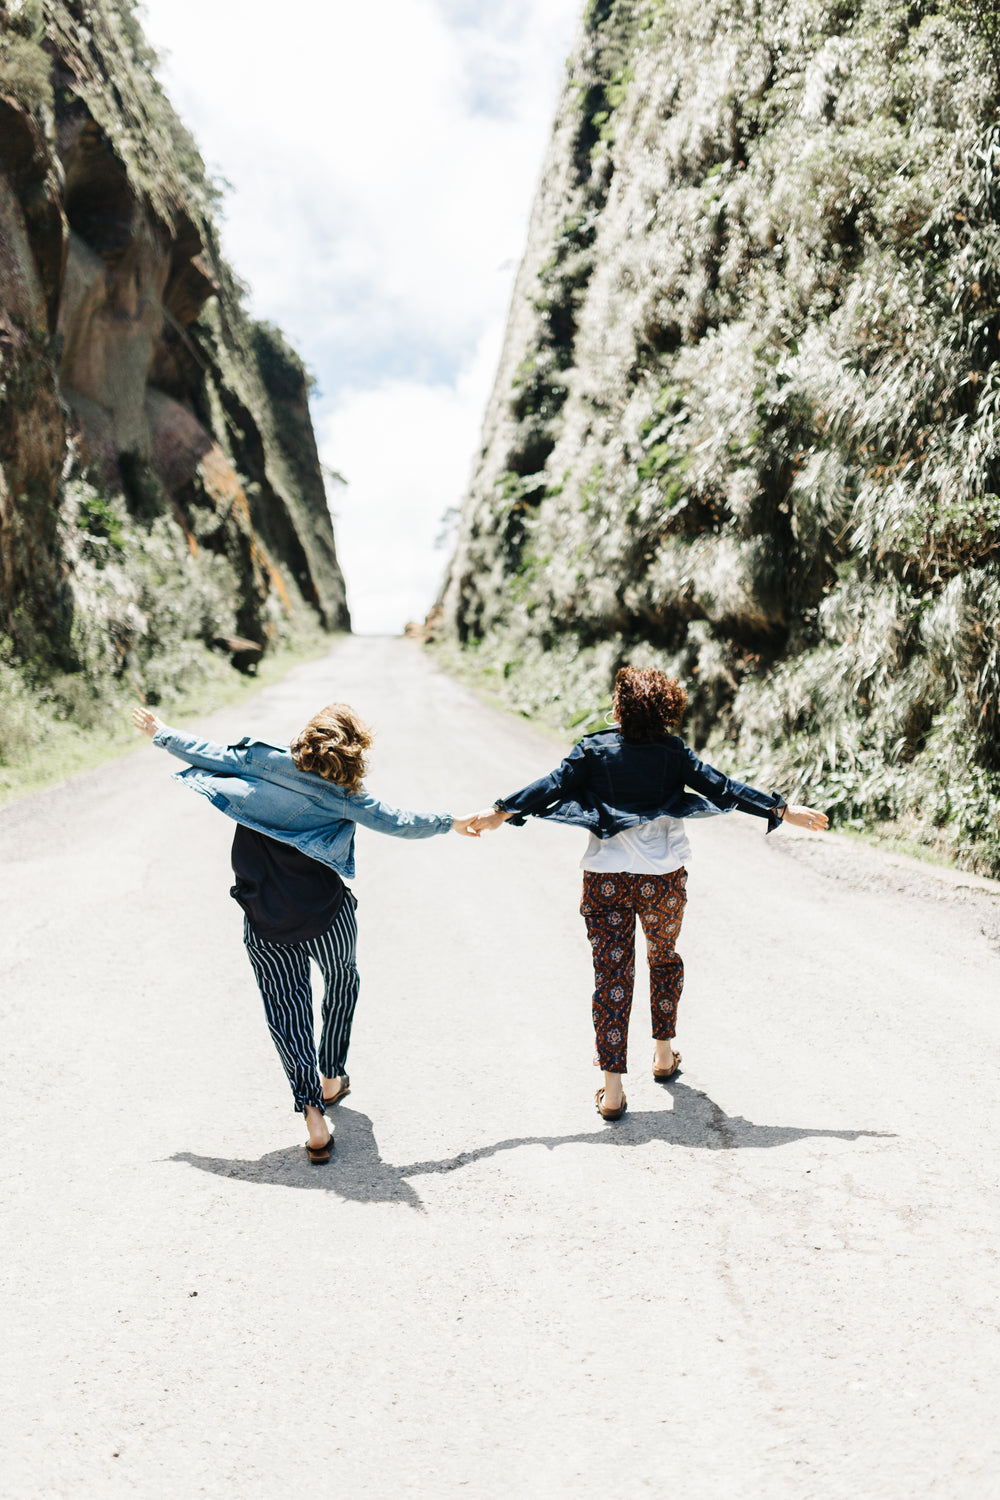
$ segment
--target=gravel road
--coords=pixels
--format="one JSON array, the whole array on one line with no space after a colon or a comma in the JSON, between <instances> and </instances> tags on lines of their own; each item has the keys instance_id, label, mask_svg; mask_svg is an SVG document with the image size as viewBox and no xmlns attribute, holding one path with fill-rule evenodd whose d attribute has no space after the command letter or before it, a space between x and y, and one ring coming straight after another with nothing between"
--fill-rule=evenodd
<instances>
[{"instance_id":1,"label":"gravel road","mask_svg":"<svg viewBox=\"0 0 1000 1500\"><path fill-rule=\"evenodd\" d=\"M1000 887L934 871L838 837L775 833L740 814L693 824L678 1081L653 1084L645 990L638 984L624 1121L605 1125L594 1112L589 957L578 909L582 832L535 822L473 842L453 836L414 844L358 833L361 993L350 1064L353 1094L336 1112L335 1160L310 1167L242 947L240 913L228 896L230 823L171 780L169 758L144 745L135 755L0 812L5 1163L2 1499L273 1500L293 1494L619 1500L670 1492L694 1500L959 1500L999 1496L996 1141L1000 1090ZM379 728L369 787L398 805L469 812L551 767L560 746L439 675L411 642L354 637L246 703L196 726L216 738L287 738L326 700L348 699Z\"/></svg>"}]
</instances>

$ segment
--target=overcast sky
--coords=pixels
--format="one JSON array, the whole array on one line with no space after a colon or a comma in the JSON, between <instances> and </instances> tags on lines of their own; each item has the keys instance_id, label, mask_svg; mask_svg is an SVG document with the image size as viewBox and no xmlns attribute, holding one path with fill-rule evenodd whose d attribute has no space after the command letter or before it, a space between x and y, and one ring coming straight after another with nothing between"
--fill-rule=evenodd
<instances>
[{"instance_id":1,"label":"overcast sky","mask_svg":"<svg viewBox=\"0 0 1000 1500\"><path fill-rule=\"evenodd\" d=\"M395 633L432 603L448 554L435 546L443 513L462 499L499 353L509 296L581 0L285 0L144 0L148 39L164 56L161 74L175 105L195 135L211 172L227 181L223 242L236 271L252 287L251 312L283 327L319 381L312 411L323 458L350 481L332 495L337 539L356 630Z\"/></svg>"}]
</instances>

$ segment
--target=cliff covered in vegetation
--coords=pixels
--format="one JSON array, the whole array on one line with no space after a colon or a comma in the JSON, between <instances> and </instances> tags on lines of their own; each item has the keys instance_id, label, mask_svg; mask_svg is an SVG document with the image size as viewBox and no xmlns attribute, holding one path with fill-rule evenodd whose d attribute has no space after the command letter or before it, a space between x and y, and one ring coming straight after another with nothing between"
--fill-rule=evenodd
<instances>
[{"instance_id":1,"label":"cliff covered in vegetation","mask_svg":"<svg viewBox=\"0 0 1000 1500\"><path fill-rule=\"evenodd\" d=\"M513 705L580 732L607 706L612 673L622 660L657 664L680 675L690 691L687 736L729 767L828 807L839 822L887 826L984 870L1000 874L1000 31L989 3L880 0L589 0L574 51L515 291L504 352L443 596L443 629Z\"/></svg>"},{"instance_id":2,"label":"cliff covered in vegetation","mask_svg":"<svg viewBox=\"0 0 1000 1500\"><path fill-rule=\"evenodd\" d=\"M211 669L210 650L236 638L265 650L302 627L350 628L309 410L304 366L275 329L248 319L241 306L241 289L220 255L213 220L215 196L193 142L159 87L131 0L0 0L0 766L16 756L52 715L85 729L121 696L164 702Z\"/></svg>"}]
</instances>

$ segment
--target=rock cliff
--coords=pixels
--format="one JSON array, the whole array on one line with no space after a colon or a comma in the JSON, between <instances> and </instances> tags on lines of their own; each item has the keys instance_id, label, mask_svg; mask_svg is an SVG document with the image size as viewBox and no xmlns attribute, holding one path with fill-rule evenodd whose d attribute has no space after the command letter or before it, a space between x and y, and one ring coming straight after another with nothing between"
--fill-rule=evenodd
<instances>
[{"instance_id":1,"label":"rock cliff","mask_svg":"<svg viewBox=\"0 0 1000 1500\"><path fill-rule=\"evenodd\" d=\"M690 691L688 736L727 766L827 805L841 823L880 824L989 871L1000 871L1000 137L997 116L1000 44L986 4L850 0L589 0L571 60L512 303L507 337L439 613L443 631L515 706L581 731L606 707L614 668L623 660L658 664L680 675Z\"/></svg>"},{"instance_id":2,"label":"rock cliff","mask_svg":"<svg viewBox=\"0 0 1000 1500\"><path fill-rule=\"evenodd\" d=\"M220 255L213 220L214 193L194 145L157 83L132 0L0 0L0 635L6 639L0 665L43 687L56 682L68 712L117 680L157 701L195 671L202 643L236 635L263 648L284 636L294 618L311 614L327 630L350 625L307 401L308 379L301 363L275 328L251 321L241 307L241 289Z\"/></svg>"}]
</instances>

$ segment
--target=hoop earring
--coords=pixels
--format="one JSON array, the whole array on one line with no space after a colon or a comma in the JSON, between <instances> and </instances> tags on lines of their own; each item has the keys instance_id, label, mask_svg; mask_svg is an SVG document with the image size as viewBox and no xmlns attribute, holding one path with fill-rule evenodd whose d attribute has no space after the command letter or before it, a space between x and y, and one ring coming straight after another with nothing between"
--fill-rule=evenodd
<instances>
[{"instance_id":1,"label":"hoop earring","mask_svg":"<svg viewBox=\"0 0 1000 1500\"><path fill-rule=\"evenodd\" d=\"M613 710L610 710L605 714L604 719L605 723L609 725L609 727L619 727L618 722L613 716Z\"/></svg>"}]
</instances>

